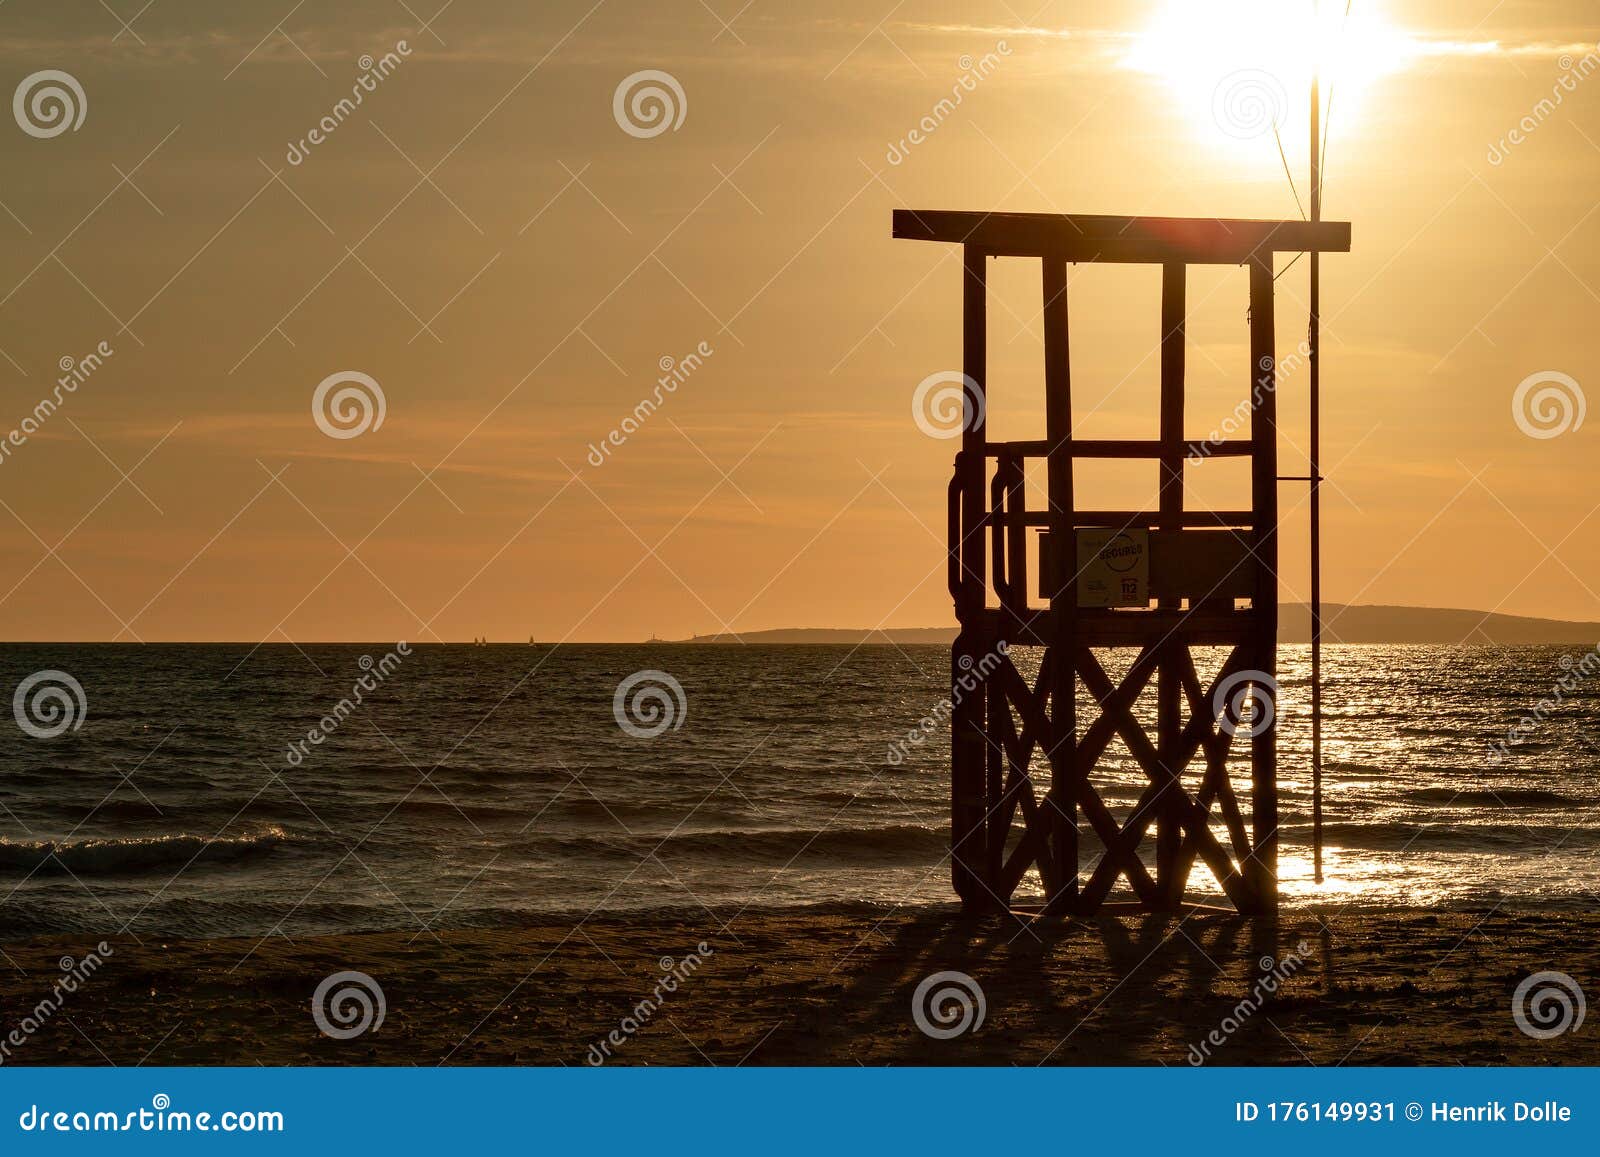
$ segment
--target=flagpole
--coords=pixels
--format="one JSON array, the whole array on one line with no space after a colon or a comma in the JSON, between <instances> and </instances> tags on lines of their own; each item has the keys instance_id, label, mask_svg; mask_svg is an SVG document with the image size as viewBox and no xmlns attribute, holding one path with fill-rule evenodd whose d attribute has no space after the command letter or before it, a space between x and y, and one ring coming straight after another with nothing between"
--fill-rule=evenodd
<instances>
[{"instance_id":1,"label":"flagpole","mask_svg":"<svg viewBox=\"0 0 1600 1157\"><path fill-rule=\"evenodd\" d=\"M1315 883L1323 883L1321 709L1321 642L1322 636L1320 542L1320 252L1313 250L1310 255L1310 313L1308 335L1308 357L1310 381L1309 478L1311 591L1310 596L1313 816L1313 850ZM1313 0L1313 66L1310 107L1310 205L1312 222L1321 222L1321 174L1320 19L1320 1Z\"/></svg>"}]
</instances>

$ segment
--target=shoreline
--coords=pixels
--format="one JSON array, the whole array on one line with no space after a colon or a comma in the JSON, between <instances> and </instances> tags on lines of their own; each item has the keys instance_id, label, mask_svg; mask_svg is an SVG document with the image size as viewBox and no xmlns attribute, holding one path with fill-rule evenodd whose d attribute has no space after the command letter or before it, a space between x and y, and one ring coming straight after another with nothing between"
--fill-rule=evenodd
<instances>
[{"instance_id":1,"label":"shoreline","mask_svg":"<svg viewBox=\"0 0 1600 1157\"><path fill-rule=\"evenodd\" d=\"M1600 1064L1600 1026L1590 1023L1546 1041L1523 1034L1510 1015L1513 990L1529 974L1554 969L1599 992L1593 945L1600 939L1600 913L1387 911L1350 914L1285 913L1275 930L1232 915L1129 916L1055 922L963 918L953 906L897 910L837 905L829 908L545 919L508 929L372 932L306 937L190 939L106 936L101 964L38 1017L69 957L80 972L97 945L86 937L52 937L0 945L0 1064L569 1064L642 1064L971 1064L1164 1065L1213 1064ZM347 1040L325 1035L312 1017L312 995L327 978L352 970L368 974L382 991L383 1021ZM982 991L983 1023L946 1040L919 1031L911 1010L918 984L944 971L966 973ZM353 1000L335 1006L327 1023L338 1032L364 1012ZM19 1046L7 1035L32 1024Z\"/></svg>"}]
</instances>

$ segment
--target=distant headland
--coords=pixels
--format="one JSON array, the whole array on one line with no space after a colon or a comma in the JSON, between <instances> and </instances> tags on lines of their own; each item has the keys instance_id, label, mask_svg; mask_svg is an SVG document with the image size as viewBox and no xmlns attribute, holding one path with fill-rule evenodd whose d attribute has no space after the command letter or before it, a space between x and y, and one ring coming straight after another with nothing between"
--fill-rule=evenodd
<instances>
[{"instance_id":1,"label":"distant headland","mask_svg":"<svg viewBox=\"0 0 1600 1157\"><path fill-rule=\"evenodd\" d=\"M1374 605L1345 605L1324 604L1324 641L1349 644L1454 644L1473 645L1580 644L1593 647L1600 642L1600 623L1557 620L1459 609ZM794 628L700 635L684 640L652 640L657 642L707 644L949 644L957 634L955 626L884 629ZM1284 604L1281 609L1280 642L1289 644L1308 643L1310 636L1309 608L1304 604Z\"/></svg>"}]
</instances>

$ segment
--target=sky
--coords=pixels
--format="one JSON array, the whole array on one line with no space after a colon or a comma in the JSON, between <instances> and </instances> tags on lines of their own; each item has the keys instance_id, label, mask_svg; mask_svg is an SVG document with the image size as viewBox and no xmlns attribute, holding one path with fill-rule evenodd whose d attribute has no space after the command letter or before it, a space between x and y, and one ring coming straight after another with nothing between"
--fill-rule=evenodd
<instances>
[{"instance_id":1,"label":"sky","mask_svg":"<svg viewBox=\"0 0 1600 1157\"><path fill-rule=\"evenodd\" d=\"M0 7L0 80L17 96L0 132L0 640L629 640L782 627L918 627L954 622L944 583L943 499L955 443L928 434L912 410L919 382L960 367L959 260L954 248L891 239L892 208L1298 218L1306 191L1305 31L1251 3L644 2L12 0ZM1600 525L1593 476L1600 417L1579 418L1600 371L1593 335L1600 310L1600 17L1589 2L1359 0L1325 24L1332 93L1325 215L1353 223L1353 251L1324 259L1324 593L1328 601L1446 606L1600 620ZM1147 268L1075 267L1070 276L1078 435L1154 437L1160 275ZM989 415L993 437L1043 436L1039 263L994 264ZM1208 437L1249 391L1244 272L1209 268L1191 274L1189 435ZM1304 488L1284 488L1283 599L1306 596ZM1303 260L1278 280L1280 361L1303 333L1308 282ZM1282 472L1303 473L1305 382L1286 373ZM1190 504L1236 505L1244 477L1213 462L1191 471ZM1156 480L1108 475L1081 484L1110 505L1140 505ZM73 110L34 100L53 86Z\"/></svg>"}]
</instances>

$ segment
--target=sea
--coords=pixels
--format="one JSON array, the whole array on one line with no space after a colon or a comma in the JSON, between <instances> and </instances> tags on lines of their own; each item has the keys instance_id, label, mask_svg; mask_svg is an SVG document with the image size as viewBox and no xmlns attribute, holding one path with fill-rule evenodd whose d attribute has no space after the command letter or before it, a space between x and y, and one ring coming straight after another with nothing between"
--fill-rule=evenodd
<instances>
[{"instance_id":1,"label":"sea","mask_svg":"<svg viewBox=\"0 0 1600 1157\"><path fill-rule=\"evenodd\" d=\"M948 903L949 649L940 646L436 645L0 645L0 688L12 710L0 718L0 941L52 934L235 936L506 926L548 916L815 906L846 902L893 906ZM1600 660L1582 642L1568 647L1329 646L1324 652L1325 878L1313 880L1308 648L1280 649L1281 892L1288 908L1594 909L1600 900ZM1118 742L1095 775L1108 805L1125 815L1147 781ZM1197 866L1192 898L1215 898L1216 882ZM1013 658L1031 679L1038 657L1018 649Z\"/></svg>"}]
</instances>

